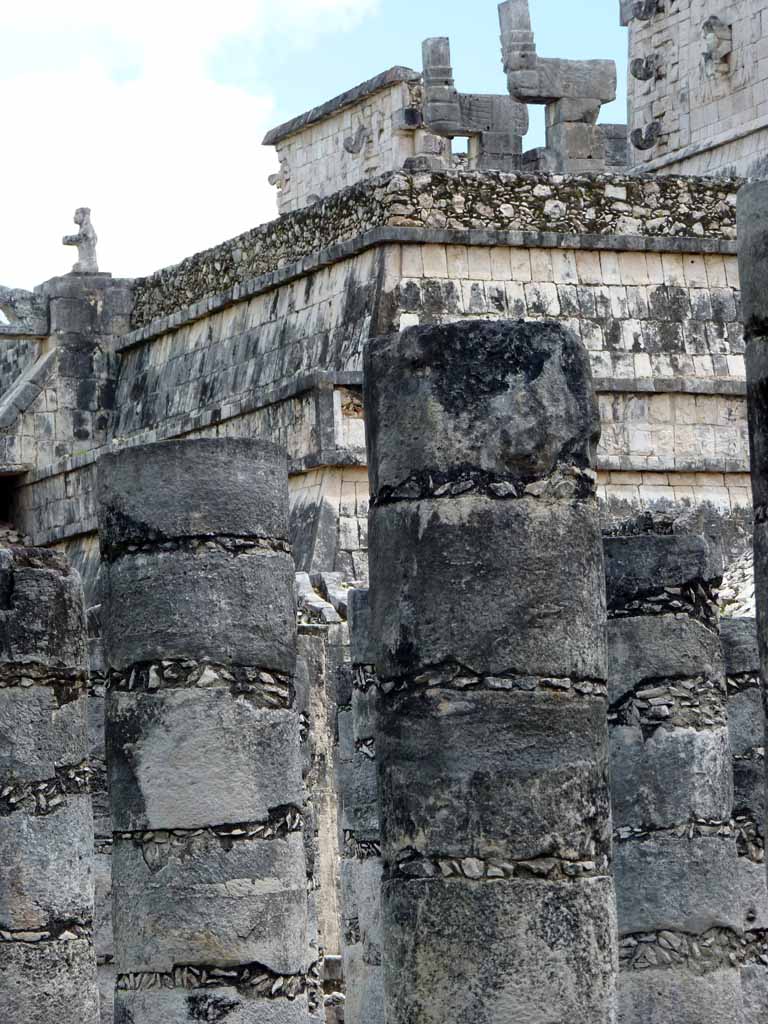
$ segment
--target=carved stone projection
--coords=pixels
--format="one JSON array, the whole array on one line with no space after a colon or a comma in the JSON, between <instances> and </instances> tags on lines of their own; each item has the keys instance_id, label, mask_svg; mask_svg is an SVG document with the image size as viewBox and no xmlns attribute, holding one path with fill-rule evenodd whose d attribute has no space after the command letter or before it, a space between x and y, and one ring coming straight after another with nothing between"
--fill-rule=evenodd
<instances>
[{"instance_id":1,"label":"carved stone projection","mask_svg":"<svg viewBox=\"0 0 768 1024\"><path fill-rule=\"evenodd\" d=\"M91 274L98 273L98 265L96 251L96 246L98 238L91 221L91 210L87 208L78 208L74 216L74 223L79 226L80 230L78 234L65 236L61 242L66 246L76 246L78 250L78 260L72 268L72 273Z\"/></svg>"},{"instance_id":2,"label":"carved stone projection","mask_svg":"<svg viewBox=\"0 0 768 1024\"><path fill-rule=\"evenodd\" d=\"M0 1021L16 1024L97 1024L98 1002L93 934L93 836L86 734L87 678L86 626L81 578L57 552L24 548L0 550L0 882Z\"/></svg>"},{"instance_id":3,"label":"carved stone projection","mask_svg":"<svg viewBox=\"0 0 768 1024\"><path fill-rule=\"evenodd\" d=\"M729 59L733 49L733 35L731 26L725 23L717 16L713 15L706 20L701 28L705 44L703 55L705 72L710 77L725 77L729 75L731 70Z\"/></svg>"},{"instance_id":4,"label":"carved stone projection","mask_svg":"<svg viewBox=\"0 0 768 1024\"><path fill-rule=\"evenodd\" d=\"M0 310L7 323L0 320L0 334L21 334L37 336L44 336L48 334L49 324L48 301L47 297L19 289L13 289L0 286Z\"/></svg>"},{"instance_id":5,"label":"carved stone projection","mask_svg":"<svg viewBox=\"0 0 768 1024\"><path fill-rule=\"evenodd\" d=\"M633 146L642 151L646 151L654 148L662 134L662 122L657 120L652 122L644 129L634 129L630 134L630 140Z\"/></svg>"},{"instance_id":6,"label":"carved stone projection","mask_svg":"<svg viewBox=\"0 0 768 1024\"><path fill-rule=\"evenodd\" d=\"M663 77L660 58L658 54L653 54L644 58L636 58L630 62L630 72L634 78L640 81L648 81Z\"/></svg>"},{"instance_id":7,"label":"carved stone projection","mask_svg":"<svg viewBox=\"0 0 768 1024\"><path fill-rule=\"evenodd\" d=\"M601 106L616 99L617 72L614 61L579 61L542 58L537 55L529 8L529 0L507 0L499 6L503 63L510 95L520 102L545 105L547 143L552 169L568 173L604 170L605 158L603 135L597 124Z\"/></svg>"},{"instance_id":8,"label":"carved stone projection","mask_svg":"<svg viewBox=\"0 0 768 1024\"><path fill-rule=\"evenodd\" d=\"M308 970L306 875L299 719L295 698L296 625L293 562L287 540L288 495L285 452L268 442L215 438L142 446L103 456L99 464L100 540L102 553L104 642L109 678L106 714L107 755L114 834L113 871L114 944L117 973L115 1020L141 1024L217 1021L223 1006L234 1024L306 1024L315 986Z\"/></svg>"},{"instance_id":9,"label":"carved stone projection","mask_svg":"<svg viewBox=\"0 0 768 1024\"><path fill-rule=\"evenodd\" d=\"M603 564L593 465L599 422L587 352L577 338L558 324L466 321L459 324L416 328L369 342L365 355L365 400L372 496L370 518L370 630L380 692L376 726L384 876L382 896L384 974L388 1024L551 1024L608 1024L613 1021L616 956L607 754Z\"/></svg>"},{"instance_id":10,"label":"carved stone projection","mask_svg":"<svg viewBox=\"0 0 768 1024\"><path fill-rule=\"evenodd\" d=\"M449 138L466 137L470 139L468 154L471 169L512 171L520 167L522 151L522 139L528 130L529 119L526 106L506 95L467 94L459 93L455 87L451 63L450 40L444 36L426 40L423 44L424 90L423 118L425 127L436 135Z\"/></svg>"}]
</instances>

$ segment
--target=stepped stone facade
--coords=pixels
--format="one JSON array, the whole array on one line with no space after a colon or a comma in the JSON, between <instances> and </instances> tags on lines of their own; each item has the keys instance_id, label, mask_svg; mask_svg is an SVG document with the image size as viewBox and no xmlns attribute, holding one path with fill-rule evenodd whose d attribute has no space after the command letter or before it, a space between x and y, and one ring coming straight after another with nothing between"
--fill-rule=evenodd
<instances>
[{"instance_id":1,"label":"stepped stone facade","mask_svg":"<svg viewBox=\"0 0 768 1024\"><path fill-rule=\"evenodd\" d=\"M397 66L271 131L279 218L143 279L119 280L100 270L90 210L77 210L76 267L30 292L0 287L0 544L6 580L39 572L86 595L70 639L60 629L38 685L11 686L1 711L0 869L27 881L0 889L0 1003L14 1019L44 1024L40 1013L92 1022L98 978L102 1022L167 1019L354 1024L505 1021L521 1010L545 1024L552 1001L573 1021L762 1020L766 1014L765 775L757 647L765 658L763 387L765 186L742 186L768 159L761 78L768 30L764 0L620 0L631 56L629 126L599 123L617 85L612 61L567 61L538 53L528 0L507 0L499 7L504 93L471 93L444 37L426 39L420 71ZM59 669L78 676L73 698L25 722L31 753L17 749L19 694L56 690ZM40 644L56 610L53 582L34 611L4 587L6 633L17 620ZM62 843L79 852L70 887L46 889ZM546 106L546 146L525 152L529 103ZM631 689L606 699L600 633L608 625L611 688L620 675ZM555 948L542 907L570 923L567 953ZM24 838L23 824L46 831L47 867ZM610 725L616 858L612 860L608 781ZM601 526L607 540L609 607L603 603ZM36 885L37 923L18 922ZM490 930L519 967L488 951ZM558 982L545 992L535 970L544 962ZM629 576L612 574L616 551L628 553ZM634 629L649 640L632 648L617 635ZM503 792L477 781L502 769ZM48 985L41 1003L22 997L42 981ZM583 570L576 581L566 575L575 549ZM751 586L754 501L757 587Z\"/></svg>"}]
</instances>

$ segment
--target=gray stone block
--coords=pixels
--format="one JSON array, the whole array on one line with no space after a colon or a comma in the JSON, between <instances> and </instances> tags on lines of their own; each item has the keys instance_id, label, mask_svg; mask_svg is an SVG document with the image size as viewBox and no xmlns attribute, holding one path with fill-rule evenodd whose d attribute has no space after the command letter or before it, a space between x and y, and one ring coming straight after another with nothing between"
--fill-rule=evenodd
<instances>
[{"instance_id":1,"label":"gray stone block","mask_svg":"<svg viewBox=\"0 0 768 1024\"><path fill-rule=\"evenodd\" d=\"M83 938L69 941L31 944L0 943L0 1020L9 1024L99 1024L99 1011L96 984L96 967L91 943Z\"/></svg>"},{"instance_id":2,"label":"gray stone block","mask_svg":"<svg viewBox=\"0 0 768 1024\"><path fill-rule=\"evenodd\" d=\"M90 925L93 915L93 884L92 861L93 838L90 802L87 795L66 797L66 804L48 816L33 816L21 811L0 817L0 929L11 931L28 930L44 930L53 922L75 921Z\"/></svg>"},{"instance_id":3,"label":"gray stone block","mask_svg":"<svg viewBox=\"0 0 768 1024\"><path fill-rule=\"evenodd\" d=\"M732 751L735 756L744 756L757 747L765 747L765 718L762 697L760 689L752 688L730 694L728 702L728 726Z\"/></svg>"},{"instance_id":4,"label":"gray stone block","mask_svg":"<svg viewBox=\"0 0 768 1024\"><path fill-rule=\"evenodd\" d=\"M87 748L86 733L86 695L84 689L81 698L60 706L53 689L45 686L33 686L26 688L16 687L0 690L0 779L2 783L43 781L55 778L57 768L79 765L85 760Z\"/></svg>"},{"instance_id":5,"label":"gray stone block","mask_svg":"<svg viewBox=\"0 0 768 1024\"><path fill-rule=\"evenodd\" d=\"M732 763L728 732L725 727L700 730L684 728L658 729L646 737L639 726L614 726L609 733L611 760L611 791L614 827L663 828L675 826L692 818L723 821L730 818L733 805Z\"/></svg>"},{"instance_id":6,"label":"gray stone block","mask_svg":"<svg viewBox=\"0 0 768 1024\"><path fill-rule=\"evenodd\" d=\"M618 607L642 595L656 592L669 587L677 587L700 581L713 582L723 575L722 549L703 535L686 534L666 535L645 535L621 537L607 537L604 541L608 608Z\"/></svg>"},{"instance_id":7,"label":"gray stone block","mask_svg":"<svg viewBox=\"0 0 768 1024\"><path fill-rule=\"evenodd\" d=\"M768 922L768 897L766 890L764 866L737 855L735 839L727 836L702 836L691 840L659 834L641 840L617 843L614 848L614 862L620 931L622 935L663 930L678 930L698 935L714 927L729 928L739 933L766 926Z\"/></svg>"},{"instance_id":8,"label":"gray stone block","mask_svg":"<svg viewBox=\"0 0 768 1024\"><path fill-rule=\"evenodd\" d=\"M400 334L372 340L365 349L365 397L369 470L373 495L398 486L413 475L453 478L471 469L498 479L528 482L549 476L559 463L583 467L591 466L600 429L588 354L579 340L560 324L541 323L471 321L408 329Z\"/></svg>"},{"instance_id":9,"label":"gray stone block","mask_svg":"<svg viewBox=\"0 0 768 1024\"><path fill-rule=\"evenodd\" d=\"M755 331L765 336L765 328L768 323L768 292L764 286L768 273L768 181L753 181L742 187L738 194L737 211L737 224L739 243L739 271L744 321L748 332Z\"/></svg>"},{"instance_id":10,"label":"gray stone block","mask_svg":"<svg viewBox=\"0 0 768 1024\"><path fill-rule=\"evenodd\" d=\"M98 958L113 957L114 953L114 946L112 922L112 860L111 853L96 852L93 859L94 868L95 910L94 916L93 937L94 948Z\"/></svg>"},{"instance_id":11,"label":"gray stone block","mask_svg":"<svg viewBox=\"0 0 768 1024\"><path fill-rule=\"evenodd\" d=\"M644 681L665 678L689 678L703 675L712 679L723 678L724 666L719 635L699 622L686 616L664 615L632 617L608 620L608 659L609 699L612 704L622 700Z\"/></svg>"},{"instance_id":12,"label":"gray stone block","mask_svg":"<svg viewBox=\"0 0 768 1024\"><path fill-rule=\"evenodd\" d=\"M295 665L295 611L293 594L294 566L289 554L259 550L235 556L215 548L204 548L194 552L156 552L123 558L102 568L105 641L110 666L122 670L136 662L178 658L248 665L291 673Z\"/></svg>"},{"instance_id":13,"label":"gray stone block","mask_svg":"<svg viewBox=\"0 0 768 1024\"><path fill-rule=\"evenodd\" d=\"M456 498L402 503L375 508L371 514L371 575L377 585L371 592L371 628L377 644L377 668L383 677L414 675L428 667L455 660L470 672L493 675L516 674L596 679L603 677L605 661L604 583L600 536L595 507L588 503L552 503L530 498L502 502L476 495Z\"/></svg>"},{"instance_id":14,"label":"gray stone block","mask_svg":"<svg viewBox=\"0 0 768 1024\"><path fill-rule=\"evenodd\" d=\"M768 966L762 963L750 963L741 967L742 996L745 1022L752 1024L760 1021L764 1018L768 1004Z\"/></svg>"},{"instance_id":15,"label":"gray stone block","mask_svg":"<svg viewBox=\"0 0 768 1024\"><path fill-rule=\"evenodd\" d=\"M344 1024L385 1024L384 971L380 964L375 965L365 962L361 946L354 946L349 956L345 955L344 964L344 979L346 996L344 1006Z\"/></svg>"},{"instance_id":16,"label":"gray stone block","mask_svg":"<svg viewBox=\"0 0 768 1024\"><path fill-rule=\"evenodd\" d=\"M100 1024L114 1024L115 985L116 981L116 972L114 963L109 962L97 966L97 979L100 1013Z\"/></svg>"},{"instance_id":17,"label":"gray stone block","mask_svg":"<svg viewBox=\"0 0 768 1024\"><path fill-rule=\"evenodd\" d=\"M285 999L271 1000L248 995L235 988L221 988L192 991L183 989L130 992L118 991L115 996L115 1024L198 1024L202 1021L224 1021L228 1024L307 1024L309 1014L306 996L301 996L292 1001Z\"/></svg>"},{"instance_id":18,"label":"gray stone block","mask_svg":"<svg viewBox=\"0 0 768 1024\"><path fill-rule=\"evenodd\" d=\"M306 919L306 883L302 834L293 832L287 839L226 841L205 833L194 837L173 837L165 844L144 845L116 838L113 855L113 888L116 961L121 974L146 971L169 972L178 964L227 966L256 962L279 974L299 974L307 970Z\"/></svg>"},{"instance_id":19,"label":"gray stone block","mask_svg":"<svg viewBox=\"0 0 768 1024\"><path fill-rule=\"evenodd\" d=\"M341 880L343 904L345 909L353 907L355 917L359 925L361 947L363 960L368 964L380 964L383 939L381 913L381 889L383 869L383 861L379 858L371 857L363 859L343 859L341 866Z\"/></svg>"},{"instance_id":20,"label":"gray stone block","mask_svg":"<svg viewBox=\"0 0 768 1024\"><path fill-rule=\"evenodd\" d=\"M351 761L340 762L337 770L340 805L339 810L341 830L355 832L357 839L374 841L378 838L380 829L377 770L375 761L361 753L357 753Z\"/></svg>"},{"instance_id":21,"label":"gray stone block","mask_svg":"<svg viewBox=\"0 0 768 1024\"><path fill-rule=\"evenodd\" d=\"M107 700L107 744L114 829L118 831L159 828L185 828L265 820L270 810L288 804L299 806L304 802L297 715L291 711L257 708L246 698L222 689L191 690L169 690L153 694L111 693Z\"/></svg>"},{"instance_id":22,"label":"gray stone block","mask_svg":"<svg viewBox=\"0 0 768 1024\"><path fill-rule=\"evenodd\" d=\"M734 809L739 812L751 812L755 817L762 832L764 829L766 810L766 771L763 757L762 758L736 759L734 763Z\"/></svg>"},{"instance_id":23,"label":"gray stone block","mask_svg":"<svg viewBox=\"0 0 768 1024\"><path fill-rule=\"evenodd\" d=\"M605 702L599 698L563 699L561 693L453 692L438 690L399 700L396 712L383 705L377 752L380 765L384 856L392 864L410 847L427 856L511 860L562 855L568 849L585 861L608 851L610 841L607 751L605 741Z\"/></svg>"},{"instance_id":24,"label":"gray stone block","mask_svg":"<svg viewBox=\"0 0 768 1024\"><path fill-rule=\"evenodd\" d=\"M754 1017L745 1015L741 986L740 971L736 968L722 969L704 974L690 972L684 969L652 969L621 971L619 978L619 999L618 1024L650 1024L654 1022L673 1022L678 1024L745 1024L749 1021L759 1021L764 1013L764 1004L760 1008L760 1013Z\"/></svg>"},{"instance_id":25,"label":"gray stone block","mask_svg":"<svg viewBox=\"0 0 768 1024\"><path fill-rule=\"evenodd\" d=\"M720 623L721 637L727 674L732 676L760 672L760 662L757 641L757 624L755 618L723 618Z\"/></svg>"},{"instance_id":26,"label":"gray stone block","mask_svg":"<svg viewBox=\"0 0 768 1024\"><path fill-rule=\"evenodd\" d=\"M350 657L353 664L364 665L371 665L375 656L375 646L371 637L369 595L368 590L360 589L352 589L348 595L348 618L350 634Z\"/></svg>"},{"instance_id":27,"label":"gray stone block","mask_svg":"<svg viewBox=\"0 0 768 1024\"><path fill-rule=\"evenodd\" d=\"M388 1024L499 1024L505 1022L589 1024L611 1020L615 995L613 884L608 878L575 883L519 882L473 882L464 879L385 883L383 890L384 923L391 947L385 966Z\"/></svg>"},{"instance_id":28,"label":"gray stone block","mask_svg":"<svg viewBox=\"0 0 768 1024\"><path fill-rule=\"evenodd\" d=\"M84 669L87 664L85 614L81 578L58 553L34 549L2 549L0 555L0 663L30 663L56 669Z\"/></svg>"},{"instance_id":29,"label":"gray stone block","mask_svg":"<svg viewBox=\"0 0 768 1024\"><path fill-rule=\"evenodd\" d=\"M216 535L287 540L288 506L287 461L284 449L267 441L232 438L201 438L192 442L184 440L135 447L100 457L98 473L98 495L100 503L100 535L103 548L107 553L117 546L143 544L149 541Z\"/></svg>"}]
</instances>

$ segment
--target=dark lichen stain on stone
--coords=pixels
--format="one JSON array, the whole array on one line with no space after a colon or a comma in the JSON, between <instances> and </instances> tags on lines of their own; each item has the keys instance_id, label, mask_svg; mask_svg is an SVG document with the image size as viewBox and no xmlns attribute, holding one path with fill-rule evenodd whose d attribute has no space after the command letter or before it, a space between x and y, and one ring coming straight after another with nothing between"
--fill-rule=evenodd
<instances>
[{"instance_id":1,"label":"dark lichen stain on stone","mask_svg":"<svg viewBox=\"0 0 768 1024\"><path fill-rule=\"evenodd\" d=\"M196 994L188 997L187 1002L190 1021L206 1022L206 1024L214 1024L225 1019L240 1005L238 1001L228 998L203 994Z\"/></svg>"}]
</instances>

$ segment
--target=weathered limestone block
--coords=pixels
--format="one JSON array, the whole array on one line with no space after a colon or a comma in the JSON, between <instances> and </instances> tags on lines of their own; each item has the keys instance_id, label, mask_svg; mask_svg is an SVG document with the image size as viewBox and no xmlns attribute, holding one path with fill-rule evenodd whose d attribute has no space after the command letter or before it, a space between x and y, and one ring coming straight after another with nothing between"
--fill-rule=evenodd
<instances>
[{"instance_id":1,"label":"weathered limestone block","mask_svg":"<svg viewBox=\"0 0 768 1024\"><path fill-rule=\"evenodd\" d=\"M379 695L375 744L381 794L383 877L383 953L388 1024L487 1024L613 1021L616 959L607 762L603 565L592 468L599 424L586 351L569 332L550 324L466 322L438 328L417 328L370 342L365 352L365 395L372 488L369 545L371 567L370 626Z\"/></svg>"},{"instance_id":2,"label":"weathered limestone block","mask_svg":"<svg viewBox=\"0 0 768 1024\"><path fill-rule=\"evenodd\" d=\"M619 1017L620 1024L631 1021L669 1021L670 1007L674 1007L673 1018L676 1024L701 1024L703 1020L727 1021L731 1024L746 1024L761 1017L746 1015L738 973L729 969L720 969L705 973L690 973L681 977L679 972L651 968L633 972L622 980L622 995L623 1005ZM760 1013L764 1013L764 1006L760 1006Z\"/></svg>"},{"instance_id":3,"label":"weathered limestone block","mask_svg":"<svg viewBox=\"0 0 768 1024\"><path fill-rule=\"evenodd\" d=\"M615 928L612 882L607 878L593 878L578 884L572 882L473 880L461 878L385 882L383 890L387 1024L445 1024L475 1024L479 1021L525 1021L531 1024L548 1024L556 1020L585 1023L613 1019L614 968L612 935Z\"/></svg>"},{"instance_id":4,"label":"weathered limestone block","mask_svg":"<svg viewBox=\"0 0 768 1024\"><path fill-rule=\"evenodd\" d=\"M25 1024L96 1024L99 1012L93 937L94 893L93 864L93 825L89 794L86 721L86 630L81 578L54 552L20 548L0 551L0 899L0 1019Z\"/></svg>"},{"instance_id":5,"label":"weathered limestone block","mask_svg":"<svg viewBox=\"0 0 768 1024\"><path fill-rule=\"evenodd\" d=\"M116 843L113 861L116 957L122 974L150 971L170 973L178 963L221 965L259 963L279 975L300 975L306 962L304 853L301 832L294 831L277 838L265 840L207 830L196 836L177 837L156 832L153 839ZM134 898L138 892L145 894L140 904Z\"/></svg>"},{"instance_id":6,"label":"weathered limestone block","mask_svg":"<svg viewBox=\"0 0 768 1024\"><path fill-rule=\"evenodd\" d=\"M112 880L116 974L115 1021L143 1024L220 1019L281 1024L306 1020L318 1003L310 970L300 717L293 680L296 658L296 624L293 568L287 541L286 455L268 443L212 440L159 444L103 457L99 474L105 652L108 669L106 745L114 832Z\"/></svg>"},{"instance_id":7,"label":"weathered limestone block","mask_svg":"<svg viewBox=\"0 0 768 1024\"><path fill-rule=\"evenodd\" d=\"M108 701L108 756L115 831L131 831L158 828L192 829L217 824L266 820L272 808L288 804L300 807L303 797L300 751L295 742L294 711L261 708L245 695L233 694L228 689L213 687L197 691L167 690L152 694L111 692ZM265 761L261 771L253 770L256 753Z\"/></svg>"}]
</instances>

